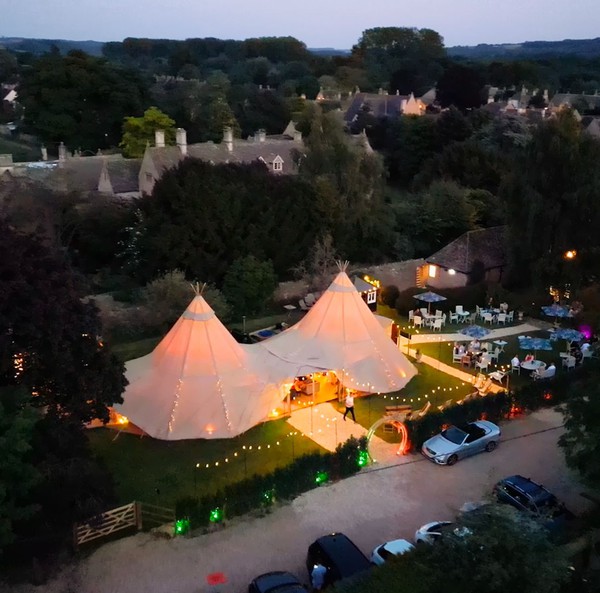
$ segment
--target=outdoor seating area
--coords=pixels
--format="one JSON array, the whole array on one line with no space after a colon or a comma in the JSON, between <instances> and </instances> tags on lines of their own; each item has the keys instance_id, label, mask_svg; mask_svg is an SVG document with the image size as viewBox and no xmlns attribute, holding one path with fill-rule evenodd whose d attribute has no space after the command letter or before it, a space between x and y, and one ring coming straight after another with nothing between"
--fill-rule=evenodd
<instances>
[{"instance_id":1,"label":"outdoor seating area","mask_svg":"<svg viewBox=\"0 0 600 593\"><path fill-rule=\"evenodd\" d=\"M320 292L316 292L314 293L308 293L304 298L300 299L298 303L298 307L303 311L308 311L318 300L322 293Z\"/></svg>"}]
</instances>

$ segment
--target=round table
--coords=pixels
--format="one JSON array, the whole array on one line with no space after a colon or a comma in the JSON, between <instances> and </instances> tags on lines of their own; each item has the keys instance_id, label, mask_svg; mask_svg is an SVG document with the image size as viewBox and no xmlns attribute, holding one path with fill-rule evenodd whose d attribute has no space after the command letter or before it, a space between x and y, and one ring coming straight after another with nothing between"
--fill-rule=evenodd
<instances>
[{"instance_id":1,"label":"round table","mask_svg":"<svg viewBox=\"0 0 600 593\"><path fill-rule=\"evenodd\" d=\"M526 362L522 362L520 366L523 370L524 369L528 371L534 371L545 368L546 364L542 361L538 360L532 360L534 361Z\"/></svg>"}]
</instances>

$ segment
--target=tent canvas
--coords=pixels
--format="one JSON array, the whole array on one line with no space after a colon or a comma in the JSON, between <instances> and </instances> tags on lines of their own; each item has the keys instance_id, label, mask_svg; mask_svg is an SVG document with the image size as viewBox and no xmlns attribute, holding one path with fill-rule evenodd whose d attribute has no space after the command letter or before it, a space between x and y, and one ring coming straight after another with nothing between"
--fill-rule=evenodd
<instances>
[{"instance_id":1,"label":"tent canvas","mask_svg":"<svg viewBox=\"0 0 600 593\"><path fill-rule=\"evenodd\" d=\"M269 363L274 367L282 368L288 364L289 374L295 368L304 373L326 369L334 371L345 386L372 393L384 393L402 389L417 372L415 368L393 342L369 308L345 272L341 271L327 289L302 320L287 330L262 342L258 346L267 350L273 358Z\"/></svg>"},{"instance_id":2,"label":"tent canvas","mask_svg":"<svg viewBox=\"0 0 600 593\"><path fill-rule=\"evenodd\" d=\"M283 397L278 384L269 380L267 371L260 358L261 352L255 346L239 344L218 319L202 296L197 295L180 318L151 354L127 363L126 374L129 384L125 391L123 404L113 406L118 413L124 415L151 436L165 440L208 438L228 438L238 435L266 419L271 410L281 404Z\"/></svg>"}]
</instances>

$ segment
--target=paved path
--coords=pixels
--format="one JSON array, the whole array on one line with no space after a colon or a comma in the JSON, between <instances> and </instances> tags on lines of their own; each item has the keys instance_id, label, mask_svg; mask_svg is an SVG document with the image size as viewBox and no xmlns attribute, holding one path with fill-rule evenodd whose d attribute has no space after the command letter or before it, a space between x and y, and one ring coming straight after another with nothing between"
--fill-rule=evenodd
<instances>
[{"instance_id":1,"label":"paved path","mask_svg":"<svg viewBox=\"0 0 600 593\"><path fill-rule=\"evenodd\" d=\"M435 333L425 333L413 334L410 342L411 348L413 344L464 341L470 338L459 332L449 334ZM499 327L491 330L489 334L480 340L483 341L493 341L505 336L526 334L529 332L540 331L540 327L528 323L515 326Z\"/></svg>"},{"instance_id":2,"label":"paved path","mask_svg":"<svg viewBox=\"0 0 600 593\"><path fill-rule=\"evenodd\" d=\"M562 416L550 409L503 424L503 439L497 451L463 460L453 467L440 467L415 454L398 459L399 464L381 468L377 466L352 478L311 491L264 517L234 521L223 530L189 539L163 540L149 534L142 534L107 544L62 574L57 580L43 587L11 587L3 590L12 593L62 593L73 590L89 593L187 593L212 592L206 584L207 574L224 571L229 583L219 588L219 593L237 593L244 591L252 578L264 572L274 570L291 570L306 582L307 578L304 562L308 545L321 535L334 531L345 532L367 555L377 545L387 540L401 537L412 539L416 528L429 521L451 519L465 502L481 500L490 494L494 482L508 475L519 473L543 483L577 512L585 507L586 501L578 495L582 489L569 474L556 441L562 431Z\"/></svg>"}]
</instances>

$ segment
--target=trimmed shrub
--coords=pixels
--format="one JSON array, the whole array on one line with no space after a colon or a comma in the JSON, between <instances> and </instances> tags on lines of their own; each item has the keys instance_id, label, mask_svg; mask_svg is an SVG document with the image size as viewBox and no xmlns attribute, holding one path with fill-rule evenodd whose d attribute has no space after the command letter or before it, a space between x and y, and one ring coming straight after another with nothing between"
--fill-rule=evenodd
<instances>
[{"instance_id":1,"label":"trimmed shrub","mask_svg":"<svg viewBox=\"0 0 600 593\"><path fill-rule=\"evenodd\" d=\"M256 475L226 486L222 492L200 498L186 497L179 500L176 505L176 518L189 518L192 528L206 527L210 521L211 511L217 508L223 509L225 518L231 518L270 506L274 500L290 500L302 493L317 487L321 483L317 478L337 479L351 476L359 471L358 458L360 450L367 450L367 437L359 439L352 437L348 441L339 445L334 453L314 453L297 458L289 465L264 476Z\"/></svg>"},{"instance_id":2,"label":"trimmed shrub","mask_svg":"<svg viewBox=\"0 0 600 593\"><path fill-rule=\"evenodd\" d=\"M392 308L396 305L400 292L397 286L393 285L390 285L383 288L380 293L380 299L383 304L387 306Z\"/></svg>"}]
</instances>

